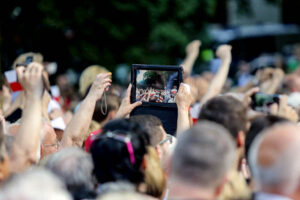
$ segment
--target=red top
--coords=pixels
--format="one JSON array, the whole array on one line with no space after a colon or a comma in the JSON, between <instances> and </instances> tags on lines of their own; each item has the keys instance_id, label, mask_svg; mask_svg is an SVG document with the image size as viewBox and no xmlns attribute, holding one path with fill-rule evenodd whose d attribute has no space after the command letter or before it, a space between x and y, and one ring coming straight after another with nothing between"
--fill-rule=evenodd
<instances>
[{"instance_id":1,"label":"red top","mask_svg":"<svg viewBox=\"0 0 300 200\"><path fill-rule=\"evenodd\" d=\"M96 136L97 135L101 133L102 131L102 129L98 129L100 130L97 130L93 132L90 133L85 142L85 143L84 147L86 152L89 152L90 150L90 148Z\"/></svg>"}]
</instances>

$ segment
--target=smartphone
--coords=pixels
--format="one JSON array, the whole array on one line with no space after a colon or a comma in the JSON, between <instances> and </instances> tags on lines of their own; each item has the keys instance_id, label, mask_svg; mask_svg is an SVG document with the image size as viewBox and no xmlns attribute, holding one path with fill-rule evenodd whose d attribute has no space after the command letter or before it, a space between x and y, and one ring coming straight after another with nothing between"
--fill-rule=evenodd
<instances>
[{"instance_id":1,"label":"smartphone","mask_svg":"<svg viewBox=\"0 0 300 200\"><path fill-rule=\"evenodd\" d=\"M23 63L16 64L16 67L22 66L27 67L32 61L33 63L33 56L27 56L25 62Z\"/></svg>"},{"instance_id":2,"label":"smartphone","mask_svg":"<svg viewBox=\"0 0 300 200\"><path fill-rule=\"evenodd\" d=\"M275 103L279 104L280 100L280 95L276 94L270 95L271 94L259 93L255 93L251 98L252 100L251 105L252 109L257 111L264 112L268 112L269 108L269 106Z\"/></svg>"}]
</instances>

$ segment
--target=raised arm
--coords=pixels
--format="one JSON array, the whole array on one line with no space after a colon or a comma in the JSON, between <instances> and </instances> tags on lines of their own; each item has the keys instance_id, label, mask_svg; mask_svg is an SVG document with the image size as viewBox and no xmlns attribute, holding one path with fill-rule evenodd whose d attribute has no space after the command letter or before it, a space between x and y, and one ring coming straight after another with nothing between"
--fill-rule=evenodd
<instances>
[{"instance_id":1,"label":"raised arm","mask_svg":"<svg viewBox=\"0 0 300 200\"><path fill-rule=\"evenodd\" d=\"M276 93L276 92L284 77L284 73L282 69L276 68L278 69L274 69L272 74L272 78L270 80L266 81L265 87L261 87L261 92L269 94L273 94Z\"/></svg>"},{"instance_id":2,"label":"raised arm","mask_svg":"<svg viewBox=\"0 0 300 200\"><path fill-rule=\"evenodd\" d=\"M38 151L40 139L42 119L42 101L43 87L42 74L43 66L37 63L33 63L29 64L26 69L22 67L17 68L17 72L18 78L24 90L24 96L26 101L21 120L21 124L17 133L15 137L14 143L12 145L10 156L11 164L11 168L12 172L19 172L24 170L29 167L36 162L36 156Z\"/></svg>"},{"instance_id":3,"label":"raised arm","mask_svg":"<svg viewBox=\"0 0 300 200\"><path fill-rule=\"evenodd\" d=\"M176 102L178 110L177 125L177 135L178 137L180 133L189 128L190 128L189 109L190 106L192 101L191 98L191 93L188 85L183 83L181 83L177 94L176 97Z\"/></svg>"},{"instance_id":4,"label":"raised arm","mask_svg":"<svg viewBox=\"0 0 300 200\"><path fill-rule=\"evenodd\" d=\"M199 52L199 48L201 45L201 41L199 40L194 40L187 45L186 50L186 56L182 64L184 71L184 77L186 77L190 75L194 64L198 56Z\"/></svg>"},{"instance_id":5,"label":"raised arm","mask_svg":"<svg viewBox=\"0 0 300 200\"><path fill-rule=\"evenodd\" d=\"M100 73L97 77L93 83L90 91L86 97L81 103L79 108L66 128L61 142L60 149L71 146L77 146L81 147L84 139L87 135L89 126L91 122L97 100L101 99L102 96L107 87L111 86L111 78L110 80L111 73Z\"/></svg>"},{"instance_id":6,"label":"raised arm","mask_svg":"<svg viewBox=\"0 0 300 200\"><path fill-rule=\"evenodd\" d=\"M226 81L228 75L229 69L231 62L232 57L231 54L231 48L233 48L229 45L223 45L219 46L216 52L217 57L221 60L221 65L218 71L211 82L207 92L206 93L200 102L202 106L206 101L218 95L221 91Z\"/></svg>"}]
</instances>

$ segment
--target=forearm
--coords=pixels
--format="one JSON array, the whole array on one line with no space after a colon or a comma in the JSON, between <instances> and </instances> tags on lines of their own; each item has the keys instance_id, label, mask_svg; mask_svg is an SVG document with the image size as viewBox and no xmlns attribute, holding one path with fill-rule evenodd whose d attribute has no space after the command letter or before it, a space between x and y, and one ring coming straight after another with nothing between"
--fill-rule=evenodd
<instances>
[{"instance_id":1,"label":"forearm","mask_svg":"<svg viewBox=\"0 0 300 200\"><path fill-rule=\"evenodd\" d=\"M186 57L181 65L183 66L184 72L184 76L186 77L190 75L194 64L197 58L197 55L191 55Z\"/></svg>"},{"instance_id":2,"label":"forearm","mask_svg":"<svg viewBox=\"0 0 300 200\"><path fill-rule=\"evenodd\" d=\"M280 85L280 84L282 80L283 79L276 79L272 80L268 88L266 88L265 93L268 94L272 94L276 93L277 90L279 85Z\"/></svg>"},{"instance_id":3,"label":"forearm","mask_svg":"<svg viewBox=\"0 0 300 200\"><path fill-rule=\"evenodd\" d=\"M177 136L178 136L184 131L190 128L190 124L189 113L188 108L178 108L177 126Z\"/></svg>"},{"instance_id":4,"label":"forearm","mask_svg":"<svg viewBox=\"0 0 300 200\"><path fill-rule=\"evenodd\" d=\"M217 73L214 77L208 89L208 90L204 96L201 101L201 104L203 104L210 99L214 97L220 93L226 81L228 74L231 61L231 59L224 59Z\"/></svg>"},{"instance_id":5,"label":"forearm","mask_svg":"<svg viewBox=\"0 0 300 200\"><path fill-rule=\"evenodd\" d=\"M85 137L88 133L88 129L91 122L96 102L96 98L90 95L88 95L82 102L79 108L66 128L65 132L64 132L61 144L61 148L69 147L74 145L81 146Z\"/></svg>"},{"instance_id":6,"label":"forearm","mask_svg":"<svg viewBox=\"0 0 300 200\"><path fill-rule=\"evenodd\" d=\"M21 171L25 169L35 162L36 162L36 156L39 146L41 132L42 120L42 109L41 100L39 96L30 95L23 111L21 120L21 124L15 138L11 151L11 158L12 166L15 171Z\"/></svg>"}]
</instances>

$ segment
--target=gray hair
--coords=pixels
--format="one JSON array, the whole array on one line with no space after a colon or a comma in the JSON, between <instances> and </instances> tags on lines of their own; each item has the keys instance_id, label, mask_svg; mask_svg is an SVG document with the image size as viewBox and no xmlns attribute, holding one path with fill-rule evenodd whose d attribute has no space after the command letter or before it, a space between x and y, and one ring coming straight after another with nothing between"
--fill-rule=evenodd
<instances>
[{"instance_id":1,"label":"gray hair","mask_svg":"<svg viewBox=\"0 0 300 200\"><path fill-rule=\"evenodd\" d=\"M294 192L299 184L300 176L300 160L295 156L300 150L300 138L292 142L288 145L284 151L276 155L276 160L272 165L268 166L261 166L257 161L260 146L265 137L266 133L270 131L270 129L267 129L254 140L253 144L250 149L249 154L249 161L250 167L253 177L255 180L255 185L256 189L261 191L264 188L275 188L285 195L288 195ZM275 125L273 129L283 125ZM286 123L287 126L290 123Z\"/></svg>"},{"instance_id":2,"label":"gray hair","mask_svg":"<svg viewBox=\"0 0 300 200\"><path fill-rule=\"evenodd\" d=\"M55 175L48 171L44 169L40 168L33 168L22 174L19 174L15 176L3 186L0 191L0 199L4 199L17 200L21 199L26 200L70 200L72 199L68 192L65 190L64 185Z\"/></svg>"},{"instance_id":3,"label":"gray hair","mask_svg":"<svg viewBox=\"0 0 300 200\"><path fill-rule=\"evenodd\" d=\"M213 189L217 187L232 167L235 159L235 144L233 139L229 132L222 126L213 122L203 121L188 130L182 133L178 140L178 142L171 160L171 178L186 184L198 186L205 188Z\"/></svg>"},{"instance_id":4,"label":"gray hair","mask_svg":"<svg viewBox=\"0 0 300 200\"><path fill-rule=\"evenodd\" d=\"M74 195L74 192L79 192L83 190L93 190L92 174L93 166L92 160L90 155L79 148L71 147L70 148L66 148L49 156L45 161L44 166L62 179L66 185L69 191Z\"/></svg>"}]
</instances>

